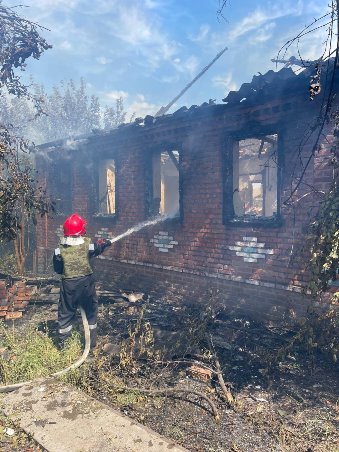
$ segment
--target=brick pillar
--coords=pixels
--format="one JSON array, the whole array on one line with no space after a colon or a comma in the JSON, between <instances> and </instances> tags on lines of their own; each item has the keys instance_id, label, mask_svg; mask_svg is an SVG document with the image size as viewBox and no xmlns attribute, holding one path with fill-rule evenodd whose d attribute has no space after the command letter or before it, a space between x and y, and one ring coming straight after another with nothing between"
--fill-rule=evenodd
<instances>
[{"instance_id":1,"label":"brick pillar","mask_svg":"<svg viewBox=\"0 0 339 452\"><path fill-rule=\"evenodd\" d=\"M92 195L92 188L88 176L88 172L84 166L79 162L74 162L73 169L73 211L86 218L90 215L90 198Z\"/></svg>"}]
</instances>

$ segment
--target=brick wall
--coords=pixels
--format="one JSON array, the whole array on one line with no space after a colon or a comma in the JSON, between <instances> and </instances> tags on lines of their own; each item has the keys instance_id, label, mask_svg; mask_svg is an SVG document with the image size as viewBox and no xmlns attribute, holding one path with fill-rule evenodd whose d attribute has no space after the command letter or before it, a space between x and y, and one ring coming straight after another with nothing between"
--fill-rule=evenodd
<instances>
[{"instance_id":1,"label":"brick wall","mask_svg":"<svg viewBox=\"0 0 339 452\"><path fill-rule=\"evenodd\" d=\"M26 283L22 281L18 281L13 283L14 284L9 284L7 280L0 279L0 318L4 318L5 320L16 319L22 317L23 312L27 306L31 297L32 292L32 288L26 287Z\"/></svg>"},{"instance_id":2,"label":"brick wall","mask_svg":"<svg viewBox=\"0 0 339 452\"><path fill-rule=\"evenodd\" d=\"M186 297L196 288L203 286L219 287L230 296L229 300L256 312L266 311L267 304L288 306L287 300L307 286L309 278L305 261L294 259L295 250L299 255L306 226L317 210L320 198L308 187L312 186L325 192L335 177L330 153L333 140L330 125L307 169L302 184L293 197L298 201L292 206L282 206L283 223L279 227L238 225L233 227L224 223L223 216L223 204L232 201L224 196L223 156L227 150L227 138L235 133L247 133L250 137L266 129L283 136L283 175L281 197L286 200L291 190L292 173L296 179L302 171L301 159L305 162L312 151L316 134L312 135L300 154L298 149L305 132L317 117L320 101L310 102L299 96L248 107L236 106L232 109L212 109L213 114L199 110L194 116L172 117L146 127L129 127L104 135L92 136L86 144L68 154L73 170L72 209L87 218L88 234L93 237L117 235L146 218L147 207L146 178L150 149L179 149L181 153L181 169L182 219L167 220L136 233L118 242L105 252L106 260L102 259L98 265L100 277L109 282L113 277L127 290L128 283L143 291L152 277L159 290ZM95 173L100 158L115 158L117 163L117 216L105 218L95 215ZM37 227L38 267L41 271L50 271L51 256L58 239L65 216L50 219L40 219ZM47 150L50 158L60 158L63 149ZM37 160L38 171L44 165L41 158ZM240 294L246 294L247 300L242 303ZM300 297L296 296L298 303L303 304ZM273 303L273 291L276 295Z\"/></svg>"},{"instance_id":3,"label":"brick wall","mask_svg":"<svg viewBox=\"0 0 339 452\"><path fill-rule=\"evenodd\" d=\"M311 302L308 298L300 294L263 286L256 286L209 276L199 276L186 272L179 272L151 266L125 264L114 260L98 258L95 264L96 275L100 281L101 289L106 290L121 290L141 292L156 298L159 303L165 302L178 303L184 302L188 304L197 303L219 302L226 306L230 315L239 316L245 316L261 322L264 316L266 320L274 322L283 319L287 321L293 321L296 317L304 315Z\"/></svg>"}]
</instances>

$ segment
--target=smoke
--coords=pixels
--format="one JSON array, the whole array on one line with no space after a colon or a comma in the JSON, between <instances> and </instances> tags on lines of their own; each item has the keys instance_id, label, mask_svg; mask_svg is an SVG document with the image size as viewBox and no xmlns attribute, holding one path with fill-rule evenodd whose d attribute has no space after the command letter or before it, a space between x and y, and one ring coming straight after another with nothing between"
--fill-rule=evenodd
<instances>
[{"instance_id":1,"label":"smoke","mask_svg":"<svg viewBox=\"0 0 339 452\"><path fill-rule=\"evenodd\" d=\"M62 148L66 150L79 150L84 143L85 145L88 141L87 138L83 139L79 139L69 138L65 140L63 145Z\"/></svg>"},{"instance_id":2,"label":"smoke","mask_svg":"<svg viewBox=\"0 0 339 452\"><path fill-rule=\"evenodd\" d=\"M168 215L159 215L153 219L138 224L129 229L123 233L115 237L110 239L112 243L116 242L125 237L130 235L135 232L137 232L142 229L156 224L170 218L172 218L172 216Z\"/></svg>"}]
</instances>

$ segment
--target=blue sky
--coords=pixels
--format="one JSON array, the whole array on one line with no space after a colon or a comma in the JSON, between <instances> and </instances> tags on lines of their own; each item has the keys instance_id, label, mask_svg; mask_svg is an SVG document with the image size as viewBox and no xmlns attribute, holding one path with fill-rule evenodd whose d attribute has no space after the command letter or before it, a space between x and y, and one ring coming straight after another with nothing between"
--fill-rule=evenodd
<instances>
[{"instance_id":1,"label":"blue sky","mask_svg":"<svg viewBox=\"0 0 339 452\"><path fill-rule=\"evenodd\" d=\"M41 60L29 62L26 72L33 75L36 81L43 83L48 90L62 80L73 79L77 82L82 76L88 85L89 92L98 96L103 104L112 105L118 96L122 95L128 113L136 112L137 116L152 114L175 97L183 87L226 46L227 51L214 65L177 103L170 112L184 105L200 104L214 98L218 103L231 90L238 89L242 83L249 82L254 74L276 68L270 59L275 57L280 47L305 25L328 10L328 0L230 0L224 14L227 21L217 18L218 0L21 0L3 0L3 5L12 6L22 3L28 7L17 8L17 13L50 29L41 33L53 47L42 55ZM317 58L325 38L324 32L320 31L308 36L302 43L303 58ZM292 47L287 55L297 55L296 48Z\"/></svg>"}]
</instances>

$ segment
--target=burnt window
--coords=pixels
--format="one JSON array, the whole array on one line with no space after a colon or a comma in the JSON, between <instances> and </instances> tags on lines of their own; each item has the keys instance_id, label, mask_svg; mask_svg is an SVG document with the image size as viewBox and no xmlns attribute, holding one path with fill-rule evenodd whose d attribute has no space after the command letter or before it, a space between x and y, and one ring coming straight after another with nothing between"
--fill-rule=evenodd
<instances>
[{"instance_id":1,"label":"burnt window","mask_svg":"<svg viewBox=\"0 0 339 452\"><path fill-rule=\"evenodd\" d=\"M48 163L48 185L47 190L52 202L53 202L56 210L56 214L63 215L68 215L72 213L72 198L73 194L72 185L72 166L69 160L65 159L66 160L54 160Z\"/></svg>"},{"instance_id":2,"label":"burnt window","mask_svg":"<svg viewBox=\"0 0 339 452\"><path fill-rule=\"evenodd\" d=\"M180 152L177 150L170 150L172 151L155 152L152 154L151 161L151 171L149 179L149 207L148 212L150 216L161 215L172 217L179 217L180 215L180 159Z\"/></svg>"},{"instance_id":3,"label":"burnt window","mask_svg":"<svg viewBox=\"0 0 339 452\"><path fill-rule=\"evenodd\" d=\"M258 137L254 137L238 140L232 140L229 146L226 173L228 177L226 192L225 193L228 205L225 209L226 219L234 222L253 223L264 222L268 224L277 223L279 216L279 169L278 134L271 134Z\"/></svg>"},{"instance_id":4,"label":"burnt window","mask_svg":"<svg viewBox=\"0 0 339 452\"><path fill-rule=\"evenodd\" d=\"M116 212L116 167L115 160L111 159L101 160L99 163L98 186L98 202L97 211L99 215L114 215Z\"/></svg>"}]
</instances>

